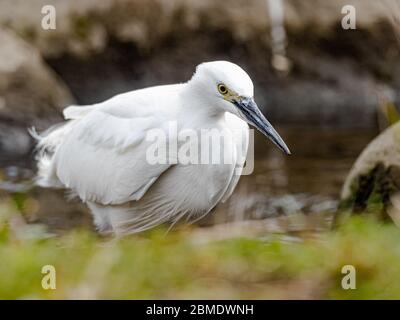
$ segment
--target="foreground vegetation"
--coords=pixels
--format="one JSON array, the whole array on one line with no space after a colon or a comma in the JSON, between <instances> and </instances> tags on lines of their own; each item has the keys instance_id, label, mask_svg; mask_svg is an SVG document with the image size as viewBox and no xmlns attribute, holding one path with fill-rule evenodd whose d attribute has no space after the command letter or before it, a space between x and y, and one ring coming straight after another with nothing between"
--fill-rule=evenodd
<instances>
[{"instance_id":1,"label":"foreground vegetation","mask_svg":"<svg viewBox=\"0 0 400 320\"><path fill-rule=\"evenodd\" d=\"M101 238L92 232L85 230L69 232L59 236L50 236L37 226L23 225L16 214L11 212L8 206L0 208L0 299L69 299L104 298L108 299L167 298L254 298L258 299L273 298L292 298L385 299L400 298L400 232L394 225L384 225L365 218L354 218L337 230L310 237L290 237L278 234L262 238L234 238L222 240L200 241L192 235L198 231L189 229L171 232L166 235L164 230L157 230L145 235L116 240ZM356 272L356 290L343 290L341 286L343 276L341 272L343 265L354 265ZM41 272L44 265L53 265L56 271L56 290L44 290L41 285L43 276Z\"/></svg>"}]
</instances>

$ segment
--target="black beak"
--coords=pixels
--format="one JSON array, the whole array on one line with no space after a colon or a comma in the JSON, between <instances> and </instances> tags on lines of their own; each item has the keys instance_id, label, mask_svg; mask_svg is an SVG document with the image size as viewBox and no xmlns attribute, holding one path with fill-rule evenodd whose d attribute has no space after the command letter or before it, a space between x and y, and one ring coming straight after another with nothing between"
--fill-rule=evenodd
<instances>
[{"instance_id":1,"label":"black beak","mask_svg":"<svg viewBox=\"0 0 400 320\"><path fill-rule=\"evenodd\" d=\"M246 119L248 123L254 126L262 133L267 137L280 149L286 154L291 154L289 149L283 140L273 127L261 112L258 107L254 100L249 98L245 98L238 101L232 101L238 107L240 111Z\"/></svg>"}]
</instances>

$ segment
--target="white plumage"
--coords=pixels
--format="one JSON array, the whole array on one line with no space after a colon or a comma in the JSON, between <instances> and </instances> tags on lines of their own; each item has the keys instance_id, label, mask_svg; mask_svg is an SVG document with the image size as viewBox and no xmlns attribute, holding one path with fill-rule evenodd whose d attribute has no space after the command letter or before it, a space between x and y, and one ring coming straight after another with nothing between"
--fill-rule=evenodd
<instances>
[{"instance_id":1,"label":"white plumage","mask_svg":"<svg viewBox=\"0 0 400 320\"><path fill-rule=\"evenodd\" d=\"M103 232L112 231L119 235L142 231L165 222L173 223L182 218L191 219L201 217L209 212L218 202L226 200L232 193L239 179L246 155L248 144L248 122L256 126L287 153L287 147L258 110L253 100L253 85L247 74L237 65L223 61L202 63L190 81L186 83L153 87L121 94L101 103L87 106L70 106L64 110L65 123L51 128L38 137L38 173L37 182L40 186L66 188L88 205L94 216L96 226ZM207 129L217 129L224 137L223 152L231 159L219 164L183 164L179 163L151 164L148 160L148 151L153 142L146 138L147 133L155 129L160 129L168 135L171 122L176 123L178 130L191 129L198 133Z\"/></svg>"}]
</instances>

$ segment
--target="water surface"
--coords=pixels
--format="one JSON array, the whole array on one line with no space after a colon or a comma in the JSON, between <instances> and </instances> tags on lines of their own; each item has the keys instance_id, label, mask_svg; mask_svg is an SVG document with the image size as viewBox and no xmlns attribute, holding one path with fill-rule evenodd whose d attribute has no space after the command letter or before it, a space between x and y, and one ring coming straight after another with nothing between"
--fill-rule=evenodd
<instances>
[{"instance_id":1,"label":"water surface","mask_svg":"<svg viewBox=\"0 0 400 320\"><path fill-rule=\"evenodd\" d=\"M337 202L344 179L356 158L362 150L377 133L375 130L355 130L332 128L307 128L281 127L277 126L278 130L292 151L292 156L287 156L282 153L260 134L256 133L255 154L255 171L250 175L242 177L234 194L226 203L218 206L201 224L206 225L245 219L260 219L279 216L286 216L298 213L311 214L317 214L321 212L333 212L336 208ZM66 202L63 191L57 191L31 187L35 169L31 157L11 159L4 155L0 159L0 195L7 196L17 194L17 199L23 197L24 206L23 211L24 218L30 222L43 223L53 230L63 230L78 226L91 227L91 219L85 207L77 202Z\"/></svg>"}]
</instances>

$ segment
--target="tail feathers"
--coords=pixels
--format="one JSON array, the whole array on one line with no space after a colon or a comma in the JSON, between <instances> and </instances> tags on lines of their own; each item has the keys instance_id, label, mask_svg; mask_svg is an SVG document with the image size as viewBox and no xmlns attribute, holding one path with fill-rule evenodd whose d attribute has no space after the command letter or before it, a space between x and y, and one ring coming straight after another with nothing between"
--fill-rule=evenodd
<instances>
[{"instance_id":1,"label":"tail feathers","mask_svg":"<svg viewBox=\"0 0 400 320\"><path fill-rule=\"evenodd\" d=\"M58 147L62 144L65 138L69 133L76 119L80 119L92 111L95 105L81 106L71 105L62 111L67 122L56 124L40 134L36 132L35 128L32 128L28 131L37 142L36 148L37 152L36 158L38 167L38 173L36 179L36 184L45 187L54 187L59 188L64 187L63 185L56 175L56 166L54 157Z\"/></svg>"},{"instance_id":2,"label":"tail feathers","mask_svg":"<svg viewBox=\"0 0 400 320\"><path fill-rule=\"evenodd\" d=\"M54 159L54 155L58 147L70 130L71 122L67 122L52 126L52 127L40 134L33 127L28 131L37 142L36 148L37 152L36 156L38 171L36 178L36 184L43 187L49 187L62 188L63 184L58 178L56 174Z\"/></svg>"}]
</instances>

